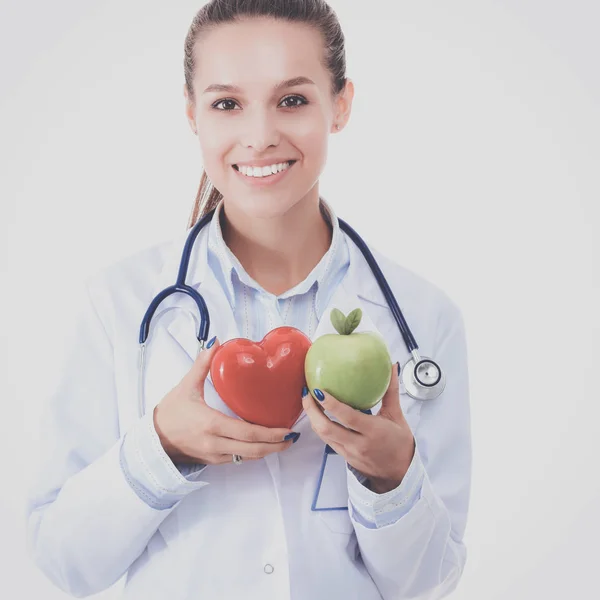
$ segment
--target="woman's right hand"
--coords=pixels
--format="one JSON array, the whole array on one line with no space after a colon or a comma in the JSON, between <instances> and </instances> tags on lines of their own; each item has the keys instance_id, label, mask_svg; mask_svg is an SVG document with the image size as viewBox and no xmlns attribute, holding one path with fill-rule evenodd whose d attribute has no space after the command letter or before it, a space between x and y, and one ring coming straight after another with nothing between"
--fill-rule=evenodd
<instances>
[{"instance_id":1,"label":"woman's right hand","mask_svg":"<svg viewBox=\"0 0 600 600\"><path fill-rule=\"evenodd\" d=\"M249 423L243 420L231 417L207 405L204 399L204 385L214 353L220 342L216 339L212 347L201 351L189 371L177 385L166 395L154 409L154 425L162 445L166 452L173 461L192 463L213 464L232 463L232 454L238 454L245 460L257 460L271 453L281 451L290 447L295 440L283 441L284 437L293 431L286 428L273 428Z\"/></svg>"}]
</instances>

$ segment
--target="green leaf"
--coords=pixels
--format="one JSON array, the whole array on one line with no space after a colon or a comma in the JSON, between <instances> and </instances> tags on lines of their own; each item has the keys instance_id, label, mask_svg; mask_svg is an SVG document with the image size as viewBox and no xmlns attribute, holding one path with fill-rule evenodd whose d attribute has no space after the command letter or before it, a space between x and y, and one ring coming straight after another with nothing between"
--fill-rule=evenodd
<instances>
[{"instance_id":1,"label":"green leaf","mask_svg":"<svg viewBox=\"0 0 600 600\"><path fill-rule=\"evenodd\" d=\"M345 335L345 327L346 317L339 309L335 308L331 310L330 316L331 322L333 326L340 335Z\"/></svg>"},{"instance_id":2,"label":"green leaf","mask_svg":"<svg viewBox=\"0 0 600 600\"><path fill-rule=\"evenodd\" d=\"M351 334L356 328L359 325L362 318L362 311L360 308L356 308L348 314L345 320L344 334L348 335Z\"/></svg>"}]
</instances>

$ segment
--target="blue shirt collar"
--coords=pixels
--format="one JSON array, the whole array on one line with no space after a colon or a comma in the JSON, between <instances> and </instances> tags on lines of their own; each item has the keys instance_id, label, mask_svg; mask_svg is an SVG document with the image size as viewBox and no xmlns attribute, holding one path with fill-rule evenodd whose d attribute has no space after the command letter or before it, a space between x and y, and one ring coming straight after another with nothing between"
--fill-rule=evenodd
<instances>
[{"instance_id":1,"label":"blue shirt collar","mask_svg":"<svg viewBox=\"0 0 600 600\"><path fill-rule=\"evenodd\" d=\"M208 243L208 259L215 275L223 287L231 308L235 311L235 300L234 283L235 279L267 296L273 295L266 290L247 273L237 258L225 243L220 223L220 216L223 203L223 197L219 202L209 226ZM332 225L332 239L329 249L305 279L289 290L277 296L278 299L285 299L291 296L303 294L316 285L315 303L319 317L324 309L321 304L327 294L320 294L326 286L324 284L326 276L333 279L339 271L348 265L349 255L346 241L339 226L338 218L330 205L321 197L321 203L326 215Z\"/></svg>"}]
</instances>

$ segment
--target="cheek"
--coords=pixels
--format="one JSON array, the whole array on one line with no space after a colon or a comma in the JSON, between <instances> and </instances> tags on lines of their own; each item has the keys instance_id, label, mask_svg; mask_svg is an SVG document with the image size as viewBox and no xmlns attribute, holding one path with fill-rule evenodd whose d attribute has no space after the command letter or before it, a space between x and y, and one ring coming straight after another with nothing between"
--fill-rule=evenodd
<instances>
[{"instance_id":1,"label":"cheek","mask_svg":"<svg viewBox=\"0 0 600 600\"><path fill-rule=\"evenodd\" d=\"M306 127L304 131L297 132L289 138L290 142L301 152L304 158L305 164L320 164L327 153L328 135L321 127Z\"/></svg>"},{"instance_id":2,"label":"cheek","mask_svg":"<svg viewBox=\"0 0 600 600\"><path fill-rule=\"evenodd\" d=\"M220 135L218 131L213 131L213 128L198 129L198 138L200 142L201 151L203 155L208 161L215 161L219 155L223 153L226 146L226 141L222 133Z\"/></svg>"},{"instance_id":3,"label":"cheek","mask_svg":"<svg viewBox=\"0 0 600 600\"><path fill-rule=\"evenodd\" d=\"M224 170L227 161L225 159L231 148L231 144L228 145L222 134L220 135L216 132L213 133L208 127L201 130L199 128L199 135L201 154L201 162L205 170L213 183L218 187L217 182L223 183Z\"/></svg>"}]
</instances>

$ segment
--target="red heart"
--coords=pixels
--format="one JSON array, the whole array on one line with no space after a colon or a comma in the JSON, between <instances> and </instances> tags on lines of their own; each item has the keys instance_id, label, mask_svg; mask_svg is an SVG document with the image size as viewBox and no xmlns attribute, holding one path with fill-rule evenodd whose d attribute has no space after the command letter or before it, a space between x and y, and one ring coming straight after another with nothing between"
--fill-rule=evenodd
<instances>
[{"instance_id":1,"label":"red heart","mask_svg":"<svg viewBox=\"0 0 600 600\"><path fill-rule=\"evenodd\" d=\"M218 394L228 407L240 417L248 422L268 427L291 428L302 412L302 403L301 392L305 382L304 364L306 355L311 345L311 340L298 328L283 326L270 330L259 344L245 338L235 338L227 341L218 348L211 363L210 371L213 384Z\"/></svg>"}]
</instances>

